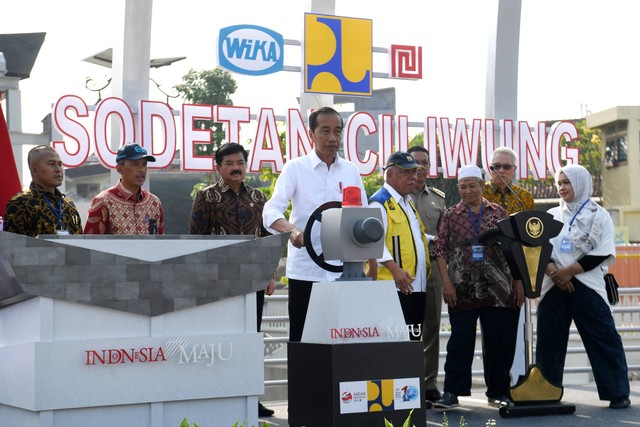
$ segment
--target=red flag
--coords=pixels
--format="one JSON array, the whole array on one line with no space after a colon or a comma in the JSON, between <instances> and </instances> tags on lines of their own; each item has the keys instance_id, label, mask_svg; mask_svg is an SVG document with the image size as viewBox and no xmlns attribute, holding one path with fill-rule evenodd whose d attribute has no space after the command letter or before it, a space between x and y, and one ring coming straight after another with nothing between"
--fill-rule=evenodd
<instances>
[{"instance_id":1,"label":"red flag","mask_svg":"<svg viewBox=\"0 0 640 427\"><path fill-rule=\"evenodd\" d=\"M22 190L15 161L7 124L0 104L0 216L4 216L6 205L10 199Z\"/></svg>"}]
</instances>

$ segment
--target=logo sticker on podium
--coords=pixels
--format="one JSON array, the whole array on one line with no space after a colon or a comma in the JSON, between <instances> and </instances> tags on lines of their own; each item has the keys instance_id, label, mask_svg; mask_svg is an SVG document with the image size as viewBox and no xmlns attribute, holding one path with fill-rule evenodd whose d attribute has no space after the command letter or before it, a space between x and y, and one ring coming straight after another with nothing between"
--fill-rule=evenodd
<instances>
[{"instance_id":1,"label":"logo sticker on podium","mask_svg":"<svg viewBox=\"0 0 640 427\"><path fill-rule=\"evenodd\" d=\"M340 414L355 413L377 412L420 408L420 387L419 378L415 377L413 378L387 379L365 380L361 381L341 382L339 390L340 396Z\"/></svg>"}]
</instances>

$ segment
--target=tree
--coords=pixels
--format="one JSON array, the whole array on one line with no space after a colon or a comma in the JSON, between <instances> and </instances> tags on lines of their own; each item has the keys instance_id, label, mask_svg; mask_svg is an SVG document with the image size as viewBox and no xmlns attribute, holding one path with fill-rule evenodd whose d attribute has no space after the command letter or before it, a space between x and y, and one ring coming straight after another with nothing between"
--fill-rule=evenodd
<instances>
[{"instance_id":1,"label":"tree","mask_svg":"<svg viewBox=\"0 0 640 427\"><path fill-rule=\"evenodd\" d=\"M601 135L597 129L591 129L586 127L586 119L572 121L578 132L578 138L573 141L565 141L563 146L570 147L579 148L579 164L583 166L589 171L593 178L594 195L601 195L601 177L603 160L602 157L603 151ZM555 187L555 179L553 175L548 176L546 180L536 182L530 174L527 179L521 182L521 185L531 192L535 198L554 198L558 197ZM555 122L548 122L546 126L550 126ZM563 161L562 163L563 167L567 163Z\"/></svg>"},{"instance_id":2,"label":"tree","mask_svg":"<svg viewBox=\"0 0 640 427\"><path fill-rule=\"evenodd\" d=\"M237 84L229 72L228 72L219 67L212 70L202 70L200 71L190 70L187 75L183 76L183 83L176 86L178 92L185 101L195 104L218 105L234 105L229 96L234 94L237 88ZM224 138L224 134L221 123L217 123L212 120L195 120L194 127L201 129L212 129L212 145L198 145L195 152L199 155L212 155Z\"/></svg>"},{"instance_id":3,"label":"tree","mask_svg":"<svg viewBox=\"0 0 640 427\"><path fill-rule=\"evenodd\" d=\"M579 163L586 168L590 172L592 176L597 177L601 175L603 161L602 157L603 151L601 135L597 129L591 129L586 127L586 119L581 119L574 123L578 131L578 137L575 141L567 142L566 147L575 147L580 150Z\"/></svg>"}]
</instances>

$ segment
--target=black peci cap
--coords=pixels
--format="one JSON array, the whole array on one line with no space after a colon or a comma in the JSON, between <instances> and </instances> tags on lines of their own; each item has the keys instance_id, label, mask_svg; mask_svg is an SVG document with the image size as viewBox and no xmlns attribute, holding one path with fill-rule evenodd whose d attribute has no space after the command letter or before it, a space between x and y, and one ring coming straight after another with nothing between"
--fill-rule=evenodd
<instances>
[{"instance_id":1,"label":"black peci cap","mask_svg":"<svg viewBox=\"0 0 640 427\"><path fill-rule=\"evenodd\" d=\"M414 169L419 167L419 166L412 155L406 152L402 151L397 151L390 155L387 161L386 165L384 169L394 165L399 167L403 169Z\"/></svg>"}]
</instances>

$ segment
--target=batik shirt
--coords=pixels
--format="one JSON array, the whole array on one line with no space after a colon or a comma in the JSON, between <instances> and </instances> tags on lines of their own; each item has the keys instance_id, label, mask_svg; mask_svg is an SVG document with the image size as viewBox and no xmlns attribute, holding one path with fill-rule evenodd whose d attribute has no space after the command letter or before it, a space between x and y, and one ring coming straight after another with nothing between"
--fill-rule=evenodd
<instances>
[{"instance_id":1,"label":"batik shirt","mask_svg":"<svg viewBox=\"0 0 640 427\"><path fill-rule=\"evenodd\" d=\"M512 185L513 195L506 187L502 193L494 182L488 182L483 189L483 197L489 201L498 204L506 210L508 215L526 210L534 209L534 199L530 192L521 187L516 185Z\"/></svg>"},{"instance_id":2,"label":"batik shirt","mask_svg":"<svg viewBox=\"0 0 640 427\"><path fill-rule=\"evenodd\" d=\"M32 181L29 189L13 197L8 203L6 207L4 221L4 231L35 237L42 234L55 234L61 230L66 231L70 234L82 234L82 228L81 219L73 202L56 188L53 193L46 191Z\"/></svg>"},{"instance_id":3,"label":"batik shirt","mask_svg":"<svg viewBox=\"0 0 640 427\"><path fill-rule=\"evenodd\" d=\"M149 235L149 220L155 219L157 223L157 234L164 234L164 218L162 205L160 199L156 196L142 188L136 193L129 191L123 187L120 180L115 186L103 191L93 199L89 208L87 222L84 230L85 234L109 234L132 235Z\"/></svg>"},{"instance_id":4,"label":"batik shirt","mask_svg":"<svg viewBox=\"0 0 640 427\"><path fill-rule=\"evenodd\" d=\"M512 282L512 276L504 256L499 248L484 244L484 261L472 261L472 245L480 244L474 242L476 236L474 222L478 222L477 213L472 221L467 205L462 202L446 210L442 219L436 243L435 256L444 258L447 262L449 278L456 291L457 303L455 307L449 306L449 312L456 312L483 307L515 307L514 302ZM496 227L497 222L507 217L504 209L498 205L483 199L482 210L478 236L487 231Z\"/></svg>"},{"instance_id":5,"label":"batik shirt","mask_svg":"<svg viewBox=\"0 0 640 427\"><path fill-rule=\"evenodd\" d=\"M257 237L265 236L269 234L262 226L262 212L267 197L260 191L242 183L237 195L221 178L217 183L200 190L197 194L192 207L190 223L190 234L208 235L245 234L251 234Z\"/></svg>"}]
</instances>

